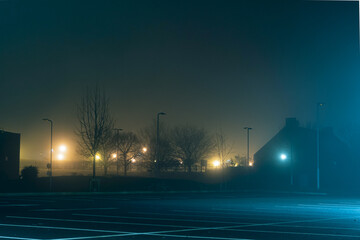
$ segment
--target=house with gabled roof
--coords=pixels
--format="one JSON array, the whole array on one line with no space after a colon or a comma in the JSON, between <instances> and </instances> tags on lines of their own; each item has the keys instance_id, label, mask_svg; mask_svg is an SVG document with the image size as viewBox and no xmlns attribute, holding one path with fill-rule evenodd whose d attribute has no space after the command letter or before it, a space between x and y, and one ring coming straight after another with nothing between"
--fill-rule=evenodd
<instances>
[{"instance_id":1,"label":"house with gabled roof","mask_svg":"<svg viewBox=\"0 0 360 240\"><path fill-rule=\"evenodd\" d=\"M285 125L276 135L254 154L254 164L258 181L264 186L270 189L283 188L287 188L306 189L313 190L317 189L317 136L316 129L301 127L296 118L287 118ZM319 163L320 189L325 190L337 189L345 187L352 183L356 174L355 165L351 159L347 145L343 142L333 133L332 128L324 128L319 131Z\"/></svg>"}]
</instances>

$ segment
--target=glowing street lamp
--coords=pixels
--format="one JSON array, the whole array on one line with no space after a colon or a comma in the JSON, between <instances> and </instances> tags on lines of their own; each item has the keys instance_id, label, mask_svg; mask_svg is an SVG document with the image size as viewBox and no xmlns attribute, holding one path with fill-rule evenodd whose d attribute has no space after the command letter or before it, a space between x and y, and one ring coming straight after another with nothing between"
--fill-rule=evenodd
<instances>
[{"instance_id":1,"label":"glowing street lamp","mask_svg":"<svg viewBox=\"0 0 360 240\"><path fill-rule=\"evenodd\" d=\"M60 147L59 145L59 151L62 152L66 152L67 151L67 147L65 145L61 145Z\"/></svg>"},{"instance_id":2,"label":"glowing street lamp","mask_svg":"<svg viewBox=\"0 0 360 240\"><path fill-rule=\"evenodd\" d=\"M290 184L293 185L294 183L294 177L293 162L293 158L292 151L291 149L290 162ZM284 161L288 159L288 157L285 153L281 153L283 154L280 154L280 158L283 162Z\"/></svg>"},{"instance_id":3,"label":"glowing street lamp","mask_svg":"<svg viewBox=\"0 0 360 240\"><path fill-rule=\"evenodd\" d=\"M280 155L280 159L283 161L285 161L287 159L287 155L283 153L283 154Z\"/></svg>"},{"instance_id":4,"label":"glowing street lamp","mask_svg":"<svg viewBox=\"0 0 360 240\"><path fill-rule=\"evenodd\" d=\"M65 159L65 158L64 154L61 153L57 155L57 159L61 161Z\"/></svg>"},{"instance_id":5,"label":"glowing street lamp","mask_svg":"<svg viewBox=\"0 0 360 240\"><path fill-rule=\"evenodd\" d=\"M112 153L112 158L115 159L117 158L117 154L115 152L113 155Z\"/></svg>"},{"instance_id":6,"label":"glowing street lamp","mask_svg":"<svg viewBox=\"0 0 360 240\"><path fill-rule=\"evenodd\" d=\"M142 150L145 154L147 152L147 148L145 147L144 146Z\"/></svg>"},{"instance_id":7,"label":"glowing street lamp","mask_svg":"<svg viewBox=\"0 0 360 240\"><path fill-rule=\"evenodd\" d=\"M136 161L135 157L134 159L133 157L131 160L132 163L135 163Z\"/></svg>"},{"instance_id":8,"label":"glowing street lamp","mask_svg":"<svg viewBox=\"0 0 360 240\"><path fill-rule=\"evenodd\" d=\"M99 154L96 154L95 157L96 160L100 160L101 158Z\"/></svg>"},{"instance_id":9,"label":"glowing street lamp","mask_svg":"<svg viewBox=\"0 0 360 240\"><path fill-rule=\"evenodd\" d=\"M215 160L213 163L213 166L216 168L220 166L220 161L219 160Z\"/></svg>"}]
</instances>

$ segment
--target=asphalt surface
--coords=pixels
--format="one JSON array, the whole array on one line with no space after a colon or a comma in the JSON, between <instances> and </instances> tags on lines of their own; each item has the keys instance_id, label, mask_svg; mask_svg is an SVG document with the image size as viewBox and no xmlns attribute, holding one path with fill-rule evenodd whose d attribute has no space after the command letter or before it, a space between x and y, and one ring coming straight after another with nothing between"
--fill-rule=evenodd
<instances>
[{"instance_id":1,"label":"asphalt surface","mask_svg":"<svg viewBox=\"0 0 360 240\"><path fill-rule=\"evenodd\" d=\"M360 239L360 199L350 198L339 198L324 196L241 193L186 193L174 194L106 195L76 196L30 196L22 197L18 196L0 197L0 239L54 239L71 240L94 239L167 239L171 240L180 239L286 239Z\"/></svg>"}]
</instances>

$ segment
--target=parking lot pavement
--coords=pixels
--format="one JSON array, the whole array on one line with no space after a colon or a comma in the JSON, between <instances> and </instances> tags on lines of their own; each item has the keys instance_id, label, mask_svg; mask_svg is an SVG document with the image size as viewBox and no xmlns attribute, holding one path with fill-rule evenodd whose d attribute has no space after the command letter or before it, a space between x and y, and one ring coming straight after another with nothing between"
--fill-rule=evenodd
<instances>
[{"instance_id":1,"label":"parking lot pavement","mask_svg":"<svg viewBox=\"0 0 360 240\"><path fill-rule=\"evenodd\" d=\"M239 193L187 193L173 194L113 195L64 196L52 196L0 197L0 239L52 239L61 240L104 239L171 239L222 239L226 240L241 239L360 239L360 199L348 198L338 198L323 196L251 194Z\"/></svg>"}]
</instances>

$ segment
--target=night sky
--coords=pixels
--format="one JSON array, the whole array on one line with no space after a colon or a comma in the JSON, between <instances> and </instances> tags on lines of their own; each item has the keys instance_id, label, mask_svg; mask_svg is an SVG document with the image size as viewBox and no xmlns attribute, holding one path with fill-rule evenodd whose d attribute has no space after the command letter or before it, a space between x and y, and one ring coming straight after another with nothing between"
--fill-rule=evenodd
<instances>
[{"instance_id":1,"label":"night sky","mask_svg":"<svg viewBox=\"0 0 360 240\"><path fill-rule=\"evenodd\" d=\"M339 135L346 131L359 128L360 116L359 10L357 2L334 2L249 0L245 1L164 1L139 0L69 1L16 1L0 1L0 129L22 133L21 157L27 159L41 159L40 153L47 153L49 138L49 124L40 119L47 117L54 121L54 147L63 142L72 150L76 149L74 130L76 123L76 105L87 86L93 86L97 83L104 87L110 100L117 127L134 132L150 124L160 110L168 113L161 119L170 125L188 123L204 127L213 132L221 128L234 143L234 153L246 154L246 137L245 126L251 126L251 155L268 141L283 125L286 117L297 117L303 126L313 125L316 117L316 102L326 102L326 107L320 116L324 126L332 126Z\"/></svg>"}]
</instances>

